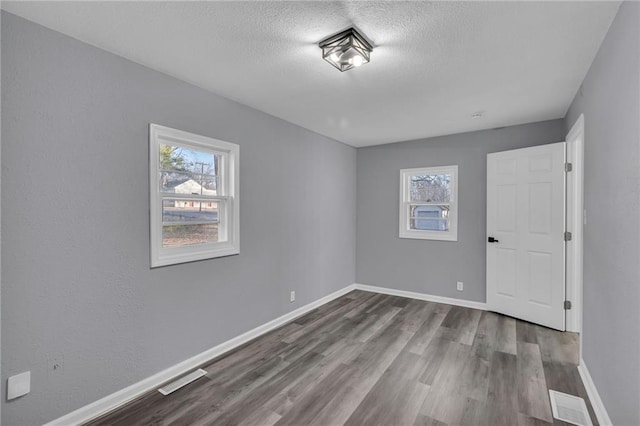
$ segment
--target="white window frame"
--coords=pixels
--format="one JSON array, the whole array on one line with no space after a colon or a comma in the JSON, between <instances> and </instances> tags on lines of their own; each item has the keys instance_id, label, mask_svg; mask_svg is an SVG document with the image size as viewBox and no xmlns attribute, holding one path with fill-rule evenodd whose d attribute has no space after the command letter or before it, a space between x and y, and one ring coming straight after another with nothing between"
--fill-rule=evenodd
<instances>
[{"instance_id":1,"label":"white window frame","mask_svg":"<svg viewBox=\"0 0 640 426\"><path fill-rule=\"evenodd\" d=\"M436 240L447 241L457 241L458 203L458 165L445 166L428 167L405 169L400 170L399 224L399 238ZM412 176L429 175L435 175L438 174L447 174L451 175L451 198L449 203L422 203L410 202L410 179ZM441 205L444 204L449 204L449 231L443 231L417 230L409 228L410 216L410 207L413 205Z\"/></svg>"},{"instance_id":2,"label":"white window frame","mask_svg":"<svg viewBox=\"0 0 640 426\"><path fill-rule=\"evenodd\" d=\"M240 250L239 225L239 145L150 123L149 141L150 177L150 242L151 268L239 254ZM219 195L207 195L164 193L160 189L160 174L159 147L163 144L176 145L208 152L222 153L220 177ZM218 214L218 232L222 240L218 242L171 247L163 247L163 218L162 201L169 198L208 202L217 202L219 207Z\"/></svg>"}]
</instances>

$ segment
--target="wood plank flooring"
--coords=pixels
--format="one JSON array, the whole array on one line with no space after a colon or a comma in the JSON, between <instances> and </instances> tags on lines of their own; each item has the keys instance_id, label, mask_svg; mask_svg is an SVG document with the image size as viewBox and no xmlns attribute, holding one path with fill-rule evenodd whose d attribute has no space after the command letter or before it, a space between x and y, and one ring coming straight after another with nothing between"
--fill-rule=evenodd
<instances>
[{"instance_id":1,"label":"wood plank flooring","mask_svg":"<svg viewBox=\"0 0 640 426\"><path fill-rule=\"evenodd\" d=\"M552 418L548 388L580 396L586 400L593 423L597 422L577 370L578 358L578 335L558 332L494 313L361 291L353 291L203 366L208 375L166 397L155 391L89 424L94 425L382 425L535 425L564 424Z\"/></svg>"}]
</instances>

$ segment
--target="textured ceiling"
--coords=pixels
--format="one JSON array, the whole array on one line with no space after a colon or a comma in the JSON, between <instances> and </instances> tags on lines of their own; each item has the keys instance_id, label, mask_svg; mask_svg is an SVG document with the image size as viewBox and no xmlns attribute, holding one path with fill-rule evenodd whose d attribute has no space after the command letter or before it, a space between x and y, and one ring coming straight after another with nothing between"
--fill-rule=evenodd
<instances>
[{"instance_id":1,"label":"textured ceiling","mask_svg":"<svg viewBox=\"0 0 640 426\"><path fill-rule=\"evenodd\" d=\"M619 2L226 2L1 2L5 10L170 75L353 146L365 146L510 125L563 117L618 9ZM371 63L342 74L321 59L317 41L354 24L375 44ZM484 113L481 119L470 118L477 110Z\"/></svg>"}]
</instances>

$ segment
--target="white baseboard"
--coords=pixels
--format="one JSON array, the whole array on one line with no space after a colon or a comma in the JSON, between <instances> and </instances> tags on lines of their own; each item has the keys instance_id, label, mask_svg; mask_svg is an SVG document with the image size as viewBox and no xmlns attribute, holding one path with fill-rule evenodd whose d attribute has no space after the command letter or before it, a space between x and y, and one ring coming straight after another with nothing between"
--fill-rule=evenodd
<instances>
[{"instance_id":1,"label":"white baseboard","mask_svg":"<svg viewBox=\"0 0 640 426\"><path fill-rule=\"evenodd\" d=\"M314 309L354 290L360 290L458 306L482 310L488 310L485 303L432 295L414 292L360 284L353 284L288 313L214 347L145 379L46 424L45 426L63 426L76 425L87 422L111 411L172 380L245 343L279 327ZM581 359L578 369L599 423L604 426L613 425L583 359Z\"/></svg>"},{"instance_id":2,"label":"white baseboard","mask_svg":"<svg viewBox=\"0 0 640 426\"><path fill-rule=\"evenodd\" d=\"M354 289L409 298L446 304L484 310L488 309L486 303L465 300L438 296L414 292L360 284L354 284ZM580 375L599 423L601 426L611 426L613 424L601 399L594 383L583 359L581 359L578 369Z\"/></svg>"},{"instance_id":3,"label":"white baseboard","mask_svg":"<svg viewBox=\"0 0 640 426\"><path fill-rule=\"evenodd\" d=\"M482 310L487 310L487 306L486 303L471 301L460 299L438 296L427 294L381 287L361 284L354 284L354 288L360 290L385 294L421 300L470 308Z\"/></svg>"},{"instance_id":4,"label":"white baseboard","mask_svg":"<svg viewBox=\"0 0 640 426\"><path fill-rule=\"evenodd\" d=\"M579 373L598 421L601 426L611 426L613 424L602 401L584 360L581 357L578 369Z\"/></svg>"},{"instance_id":5,"label":"white baseboard","mask_svg":"<svg viewBox=\"0 0 640 426\"><path fill-rule=\"evenodd\" d=\"M231 350L245 343L279 327L310 311L355 289L357 287L353 284L277 318L216 346L145 379L72 412L48 423L44 426L63 426L76 425L89 421L107 413L159 387L166 382L174 379Z\"/></svg>"},{"instance_id":6,"label":"white baseboard","mask_svg":"<svg viewBox=\"0 0 640 426\"><path fill-rule=\"evenodd\" d=\"M240 346L245 343L279 327L314 309L356 289L366 291L459 306L483 310L487 309L485 303L464 300L380 287L360 284L353 284L297 309L216 346L125 388L48 423L44 426L66 426L84 423L103 415L159 387L166 382L173 380L223 354Z\"/></svg>"}]
</instances>

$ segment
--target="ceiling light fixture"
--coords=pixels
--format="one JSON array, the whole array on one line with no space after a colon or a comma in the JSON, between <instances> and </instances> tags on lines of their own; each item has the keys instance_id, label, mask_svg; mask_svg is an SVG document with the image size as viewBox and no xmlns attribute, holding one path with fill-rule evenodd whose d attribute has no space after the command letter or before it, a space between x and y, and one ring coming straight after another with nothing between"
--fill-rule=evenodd
<instances>
[{"instance_id":1,"label":"ceiling light fixture","mask_svg":"<svg viewBox=\"0 0 640 426\"><path fill-rule=\"evenodd\" d=\"M322 50L322 55L325 60L342 72L369 62L371 53L373 49L371 45L356 29L352 27L340 33L330 37L320 42L319 46Z\"/></svg>"}]
</instances>

